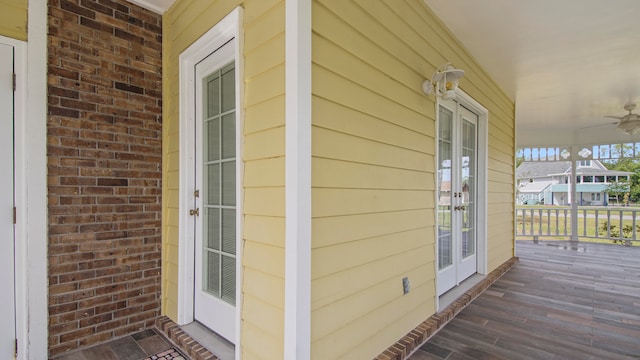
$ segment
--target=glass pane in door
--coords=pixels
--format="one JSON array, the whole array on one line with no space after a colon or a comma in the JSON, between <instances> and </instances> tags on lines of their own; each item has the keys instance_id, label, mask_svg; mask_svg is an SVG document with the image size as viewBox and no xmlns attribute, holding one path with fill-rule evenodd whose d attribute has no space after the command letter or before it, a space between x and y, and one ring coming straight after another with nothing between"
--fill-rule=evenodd
<instances>
[{"instance_id":1,"label":"glass pane in door","mask_svg":"<svg viewBox=\"0 0 640 360\"><path fill-rule=\"evenodd\" d=\"M438 268L442 269L452 265L453 261L452 215L452 199L453 195L451 185L452 178L451 173L452 159L453 113L441 105L439 117L438 166L437 174L438 178L437 200L438 252Z\"/></svg>"},{"instance_id":2,"label":"glass pane in door","mask_svg":"<svg viewBox=\"0 0 640 360\"><path fill-rule=\"evenodd\" d=\"M476 250L475 226L476 212L476 185L477 181L476 166L477 162L476 145L476 124L463 118L462 127L462 157L461 161L462 167L462 235L461 242L463 259L475 254Z\"/></svg>"},{"instance_id":3,"label":"glass pane in door","mask_svg":"<svg viewBox=\"0 0 640 360\"><path fill-rule=\"evenodd\" d=\"M236 150L235 75L234 62L214 72L205 78L204 95L205 116L203 129L208 130L203 133L204 156L203 160L203 232L203 275L202 290L231 305L235 305L236 227Z\"/></svg>"}]
</instances>

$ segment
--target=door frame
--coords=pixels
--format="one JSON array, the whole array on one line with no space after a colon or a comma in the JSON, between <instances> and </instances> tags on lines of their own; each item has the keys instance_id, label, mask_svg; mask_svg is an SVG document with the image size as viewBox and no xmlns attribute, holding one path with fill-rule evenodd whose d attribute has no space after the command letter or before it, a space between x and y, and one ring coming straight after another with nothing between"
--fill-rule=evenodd
<instances>
[{"instance_id":1,"label":"door frame","mask_svg":"<svg viewBox=\"0 0 640 360\"><path fill-rule=\"evenodd\" d=\"M46 20L39 26L30 27L30 39L29 43L0 35L0 43L14 48L14 72L16 76L16 88L14 95L14 200L16 211L16 223L14 227L15 255L14 261L15 281L15 311L17 350L17 359L46 358L48 353L47 340L48 333L47 296L47 269L46 178ZM46 18L46 8L46 4L29 4L28 12L29 22L36 19ZM28 108L26 98L30 99Z\"/></svg>"},{"instance_id":2,"label":"door frame","mask_svg":"<svg viewBox=\"0 0 640 360\"><path fill-rule=\"evenodd\" d=\"M28 8L29 39L27 43L14 40L16 45L16 70L17 79L15 127L16 137L16 199L17 215L16 234L18 271L22 274L16 279L17 287L17 315L18 359L48 359L48 266L47 255L48 233L47 208L47 33L48 4L43 1L29 1Z\"/></svg>"},{"instance_id":3,"label":"door frame","mask_svg":"<svg viewBox=\"0 0 640 360\"><path fill-rule=\"evenodd\" d=\"M194 280L195 254L193 217L188 212L193 206L193 197L195 178L193 173L188 170L193 167L195 159L195 150L193 146L193 134L195 130L195 65L231 39L235 37L236 92L236 102L237 126L241 130L236 132L237 158L241 160L237 163L237 181L242 182L243 174L242 152L244 143L242 133L244 115L243 102L244 87L243 76L244 72L242 59L243 49L242 17L243 11L242 7L237 7L211 28L180 54L179 61L180 127L179 164L179 204L178 277L178 308L177 321L180 326L194 321L194 307L193 300L195 287ZM243 216L239 216L236 221L237 250L236 275L236 313L235 320L236 342L235 346L236 358L240 358L240 343L242 292L242 262ZM243 215L243 186L236 186L237 195L238 212Z\"/></svg>"},{"instance_id":4,"label":"door frame","mask_svg":"<svg viewBox=\"0 0 640 360\"><path fill-rule=\"evenodd\" d=\"M222 70L235 60L235 39L229 41L195 66L195 88L196 86L194 136L196 160L187 172L191 174L193 169L196 175L194 179L195 188L200 190L200 194L197 198L192 196L195 208L199 209L201 213L195 217L190 216L191 221L195 220L195 265L194 314L195 320L208 327L232 343L236 343L235 324L233 332L226 326L221 324L234 322L236 306L229 303L222 299L222 291L216 296L200 288L207 277L202 274L209 266L203 252L196 249L203 249L207 243L204 237L206 230L203 228L207 214L206 206L208 193L206 184L211 180L204 180L208 168L202 161L213 159L207 159L204 139L207 126L204 122L206 118L210 117L203 108L208 103L203 97L207 92L204 82L214 73L219 73L220 86L222 86ZM240 144L241 124L237 116L237 103L234 101L235 172L235 188L234 195L237 199L240 194L238 182L242 183L240 166L242 159L236 156L242 151ZM236 202L234 211L235 215L235 230L236 250L238 247L238 232L241 228L241 206ZM219 111L220 118L219 139L223 137L222 125L224 120L222 104ZM223 151L220 147L219 158L219 175L223 175ZM217 250L221 253L229 253L224 250L222 245L223 239L222 233L219 233L221 242ZM218 273L219 285L223 284L222 273ZM238 79L234 65L234 87ZM220 201L217 205L223 205L223 194L220 194ZM239 259L236 252L234 256L236 267ZM223 225L222 220L218 225L221 232ZM222 266L222 257L227 255L221 255L219 266ZM219 185L221 190L223 182L221 178ZM223 208L218 208L222 217ZM221 100L223 90L219 94ZM235 292L237 296L237 286Z\"/></svg>"},{"instance_id":5,"label":"door frame","mask_svg":"<svg viewBox=\"0 0 640 360\"><path fill-rule=\"evenodd\" d=\"M488 274L488 251L487 222L488 178L487 174L488 170L488 137L489 113L487 109L465 92L458 88L456 91L456 96L455 101L469 110L478 115L477 134L477 220L476 228L477 236L477 273L483 275ZM435 225L434 230L435 247L434 248L436 256L434 262L435 286L436 286L434 295L436 299L437 311L440 308L438 292L438 284L437 280L438 268L437 256L438 252L438 229ZM436 121L435 133L437 139L439 118L439 110L442 100L436 97L435 107ZM436 140L436 151L435 158L438 159L438 149ZM435 224L437 224L437 210L435 213Z\"/></svg>"}]
</instances>

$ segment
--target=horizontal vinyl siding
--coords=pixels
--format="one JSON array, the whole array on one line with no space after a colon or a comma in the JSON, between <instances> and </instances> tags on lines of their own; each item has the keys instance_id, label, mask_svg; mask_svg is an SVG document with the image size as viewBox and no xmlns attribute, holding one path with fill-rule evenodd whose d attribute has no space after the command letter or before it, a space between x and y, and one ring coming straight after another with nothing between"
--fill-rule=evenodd
<instances>
[{"instance_id":1,"label":"horizontal vinyl siding","mask_svg":"<svg viewBox=\"0 0 640 360\"><path fill-rule=\"evenodd\" d=\"M0 35L19 40L26 41L27 39L27 27L28 5L28 0L0 0Z\"/></svg>"},{"instance_id":2,"label":"horizontal vinyl siding","mask_svg":"<svg viewBox=\"0 0 640 360\"><path fill-rule=\"evenodd\" d=\"M279 0L222 0L212 1L178 0L164 16L165 64L164 101L165 131L164 183L165 215L163 310L169 317L175 318L177 311L177 251L178 239L179 161L179 78L179 54L238 5L244 6L244 103L244 226L243 291L241 340L243 357L249 359L277 359L283 357L284 309L284 75L284 2Z\"/></svg>"},{"instance_id":3,"label":"horizontal vinyl siding","mask_svg":"<svg viewBox=\"0 0 640 360\"><path fill-rule=\"evenodd\" d=\"M507 221L494 224L493 215L489 217L488 232L489 272L513 255L513 175L514 135L513 104L425 6L422 1L318 0L313 3L313 40L312 230L312 359L373 358L435 312L435 149L435 99L422 93L422 81L432 73L434 68L449 60L467 72L460 86L489 110L488 187L488 211ZM412 292L402 296L402 277L409 277Z\"/></svg>"},{"instance_id":4,"label":"horizontal vinyl siding","mask_svg":"<svg viewBox=\"0 0 640 360\"><path fill-rule=\"evenodd\" d=\"M271 359L282 358L284 353L284 214L285 210L284 181L285 161L284 94L285 80L284 1L253 0L246 2L245 9L245 142L244 146L245 176L245 251L243 260L245 275L243 287L244 301L242 319L242 354L244 359Z\"/></svg>"},{"instance_id":5,"label":"horizontal vinyl siding","mask_svg":"<svg viewBox=\"0 0 640 360\"><path fill-rule=\"evenodd\" d=\"M314 2L313 69L313 185L312 316L312 358L321 359L349 358L371 358L399 337L403 329L415 326L415 321L404 318L407 311L425 319L435 308L433 293L434 263L433 252L434 131L433 113L427 111L434 106L420 92L419 70L404 61L415 55L411 49L400 47L387 49L399 43L352 2ZM401 278L408 275L412 284L410 296L402 296ZM393 54L406 54L402 61Z\"/></svg>"}]
</instances>

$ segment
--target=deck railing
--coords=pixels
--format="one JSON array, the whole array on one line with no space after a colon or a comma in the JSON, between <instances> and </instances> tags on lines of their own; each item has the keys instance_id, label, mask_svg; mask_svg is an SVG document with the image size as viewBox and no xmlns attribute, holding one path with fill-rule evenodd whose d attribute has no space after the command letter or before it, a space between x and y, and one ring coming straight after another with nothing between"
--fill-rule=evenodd
<instances>
[{"instance_id":1,"label":"deck railing","mask_svg":"<svg viewBox=\"0 0 640 360\"><path fill-rule=\"evenodd\" d=\"M640 244L640 208L591 206L581 206L578 208L577 235L578 239L598 239L631 246L634 242ZM530 238L537 240L542 237L561 239L571 239L571 208L558 206L516 206L516 236L521 239Z\"/></svg>"}]
</instances>

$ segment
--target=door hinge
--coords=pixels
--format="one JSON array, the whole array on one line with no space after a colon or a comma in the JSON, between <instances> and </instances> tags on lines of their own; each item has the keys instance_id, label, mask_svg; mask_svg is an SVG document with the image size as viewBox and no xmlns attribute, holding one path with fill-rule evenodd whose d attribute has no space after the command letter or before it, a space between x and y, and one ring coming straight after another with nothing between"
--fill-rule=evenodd
<instances>
[{"instance_id":1,"label":"door hinge","mask_svg":"<svg viewBox=\"0 0 640 360\"><path fill-rule=\"evenodd\" d=\"M12 74L13 90L15 93L17 85L17 77L15 73Z\"/></svg>"},{"instance_id":2,"label":"door hinge","mask_svg":"<svg viewBox=\"0 0 640 360\"><path fill-rule=\"evenodd\" d=\"M17 222L17 211L16 207L13 207L13 224L16 224Z\"/></svg>"},{"instance_id":3,"label":"door hinge","mask_svg":"<svg viewBox=\"0 0 640 360\"><path fill-rule=\"evenodd\" d=\"M18 353L18 339L15 339L14 357L16 357L17 359Z\"/></svg>"},{"instance_id":4,"label":"door hinge","mask_svg":"<svg viewBox=\"0 0 640 360\"><path fill-rule=\"evenodd\" d=\"M199 190L195 190L194 192L194 196L195 198L199 198Z\"/></svg>"}]
</instances>

